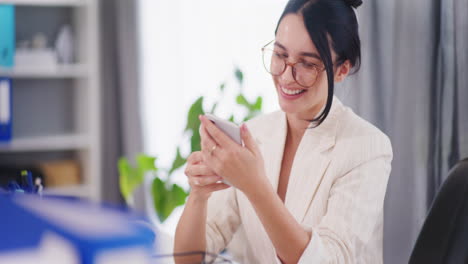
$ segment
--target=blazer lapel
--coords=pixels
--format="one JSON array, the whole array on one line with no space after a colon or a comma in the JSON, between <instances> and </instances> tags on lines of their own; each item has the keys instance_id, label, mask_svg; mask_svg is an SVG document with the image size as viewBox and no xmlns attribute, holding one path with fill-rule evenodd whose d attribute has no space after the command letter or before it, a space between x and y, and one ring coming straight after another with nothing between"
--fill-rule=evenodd
<instances>
[{"instance_id":1,"label":"blazer lapel","mask_svg":"<svg viewBox=\"0 0 468 264\"><path fill-rule=\"evenodd\" d=\"M337 109L341 103L335 98L329 115L326 120L319 127L307 130L300 144L295 157L291 171L286 198L286 206L297 220L301 222L312 200L316 190L331 159L331 155L326 154L326 150L330 149L334 145L335 139L335 129ZM280 110L273 119L274 126L265 126L265 129L258 134L262 140L257 139L257 143L262 153L265 164L265 171L274 189L277 190L285 143L286 139L287 127L286 114ZM254 210L251 206L246 206L243 210L244 217L251 220L244 227L248 239L252 244L261 249L255 252L256 258L262 263L280 263L277 258L275 249ZM239 198L245 203L249 203L247 198L240 194Z\"/></svg>"},{"instance_id":2,"label":"blazer lapel","mask_svg":"<svg viewBox=\"0 0 468 264\"><path fill-rule=\"evenodd\" d=\"M269 130L264 132L267 134L263 137L263 142L258 142L263 156L265 169L266 174L270 181L274 189L277 190L284 149L286 138L287 128L286 117L284 112L280 111L276 113L276 114L274 127L268 126Z\"/></svg>"},{"instance_id":3,"label":"blazer lapel","mask_svg":"<svg viewBox=\"0 0 468 264\"><path fill-rule=\"evenodd\" d=\"M260 134L257 135L262 139L255 138L263 156L265 171L274 189L277 190L279 174L280 172L284 148L287 130L286 118L284 112L278 111L270 122L272 123L264 126ZM258 218L252 206L246 206L243 210L243 214L245 214L245 219L251 219L249 223L245 224L244 228L247 234L247 238L259 249L254 253L259 263L277 263L276 251L265 230L261 222ZM241 195L242 199L244 199L244 203L249 203L248 199L245 196Z\"/></svg>"},{"instance_id":4,"label":"blazer lapel","mask_svg":"<svg viewBox=\"0 0 468 264\"><path fill-rule=\"evenodd\" d=\"M331 160L331 151L326 151L334 146L339 115L343 107L340 101L335 96L328 116L322 124L316 128L309 128L305 133L296 152L294 160L292 165L285 202L286 206L298 222L302 222L311 203L314 198L317 189Z\"/></svg>"}]
</instances>

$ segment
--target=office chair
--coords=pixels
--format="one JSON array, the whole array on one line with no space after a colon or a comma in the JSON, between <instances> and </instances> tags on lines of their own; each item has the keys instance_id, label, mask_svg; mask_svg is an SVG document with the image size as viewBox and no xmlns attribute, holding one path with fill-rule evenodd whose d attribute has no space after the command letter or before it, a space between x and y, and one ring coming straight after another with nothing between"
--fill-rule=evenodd
<instances>
[{"instance_id":1,"label":"office chair","mask_svg":"<svg viewBox=\"0 0 468 264\"><path fill-rule=\"evenodd\" d=\"M409 264L468 264L468 159L464 159L456 164L450 171L447 178L438 192L418 237L410 258Z\"/></svg>"}]
</instances>

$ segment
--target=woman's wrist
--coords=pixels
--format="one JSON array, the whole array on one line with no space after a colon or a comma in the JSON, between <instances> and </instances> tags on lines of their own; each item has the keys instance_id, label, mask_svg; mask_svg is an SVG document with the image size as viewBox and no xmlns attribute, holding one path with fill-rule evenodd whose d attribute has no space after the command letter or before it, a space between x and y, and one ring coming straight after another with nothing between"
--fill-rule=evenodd
<instances>
[{"instance_id":1,"label":"woman's wrist","mask_svg":"<svg viewBox=\"0 0 468 264\"><path fill-rule=\"evenodd\" d=\"M264 192L270 189L271 185L269 181L266 177L255 177L253 181L249 182L243 190L241 190L246 196L249 200L258 196L259 192Z\"/></svg>"},{"instance_id":2,"label":"woman's wrist","mask_svg":"<svg viewBox=\"0 0 468 264\"><path fill-rule=\"evenodd\" d=\"M205 193L199 192L192 190L189 194L188 198L187 203L204 204L206 204L208 200L211 195L211 193Z\"/></svg>"}]
</instances>

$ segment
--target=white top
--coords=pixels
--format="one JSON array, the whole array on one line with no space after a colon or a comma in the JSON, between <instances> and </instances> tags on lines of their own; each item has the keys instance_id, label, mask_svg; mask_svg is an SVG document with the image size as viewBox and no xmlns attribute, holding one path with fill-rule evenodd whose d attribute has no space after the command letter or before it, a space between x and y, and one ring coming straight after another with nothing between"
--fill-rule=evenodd
<instances>
[{"instance_id":1,"label":"white top","mask_svg":"<svg viewBox=\"0 0 468 264\"><path fill-rule=\"evenodd\" d=\"M377 264L383 262L383 205L389 175L391 170L392 150L389 138L375 127L355 114L350 108L344 106L335 96L331 110L327 118L318 128L307 129L297 150L291 170L285 201L285 205L298 222L306 229L313 232L312 238L298 263L366 263ZM236 231L244 232L245 242L243 263L281 263L269 238L247 197L238 189L230 188L223 191L215 192L209 200L207 226L207 251L216 253L225 248ZM285 112L280 111L261 116L247 122L249 129L258 142L264 161L266 173L275 191L277 188L287 129Z\"/></svg>"}]
</instances>

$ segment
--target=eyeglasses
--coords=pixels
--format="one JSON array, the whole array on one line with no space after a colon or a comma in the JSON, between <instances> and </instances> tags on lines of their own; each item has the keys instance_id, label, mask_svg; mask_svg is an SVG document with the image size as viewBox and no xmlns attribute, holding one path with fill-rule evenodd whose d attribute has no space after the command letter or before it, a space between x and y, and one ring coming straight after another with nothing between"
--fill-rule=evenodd
<instances>
[{"instance_id":1,"label":"eyeglasses","mask_svg":"<svg viewBox=\"0 0 468 264\"><path fill-rule=\"evenodd\" d=\"M287 55L285 55L281 52L274 49L274 40L267 44L262 48L263 58L263 63L265 68L267 72L274 76L279 76L283 74L286 70L287 66L291 66L292 70L292 74L295 81L301 86L306 88L314 85L320 72L321 72L325 69L313 63L302 61L291 63L287 62Z\"/></svg>"}]
</instances>

